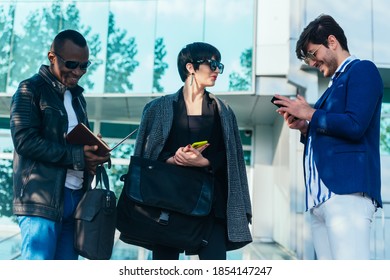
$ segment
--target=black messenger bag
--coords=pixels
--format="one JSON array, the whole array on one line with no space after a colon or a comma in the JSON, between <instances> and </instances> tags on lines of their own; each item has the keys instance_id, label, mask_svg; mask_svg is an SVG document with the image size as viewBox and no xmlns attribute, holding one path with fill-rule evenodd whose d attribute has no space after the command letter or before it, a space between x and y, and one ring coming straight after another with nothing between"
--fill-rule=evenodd
<instances>
[{"instance_id":1,"label":"black messenger bag","mask_svg":"<svg viewBox=\"0 0 390 280\"><path fill-rule=\"evenodd\" d=\"M202 246L206 246L208 242L208 236L211 230L211 221L210 214L213 198L214 183L212 174L203 168L189 167L184 167L132 156L130 163L128 173L121 178L124 182L124 187L117 206L117 229L121 232L120 239L127 243L137 245L152 250L157 245L162 245L179 249L183 251L192 252L196 251Z\"/></svg>"}]
</instances>

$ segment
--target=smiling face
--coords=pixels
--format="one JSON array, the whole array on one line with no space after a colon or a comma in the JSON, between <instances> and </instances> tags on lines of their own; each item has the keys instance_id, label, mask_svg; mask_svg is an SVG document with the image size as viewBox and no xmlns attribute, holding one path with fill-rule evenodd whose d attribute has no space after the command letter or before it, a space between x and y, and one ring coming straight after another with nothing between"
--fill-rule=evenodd
<instances>
[{"instance_id":1,"label":"smiling face","mask_svg":"<svg viewBox=\"0 0 390 280\"><path fill-rule=\"evenodd\" d=\"M307 48L307 53L314 54L306 61L310 66L315 67L321 72L323 73L324 77L330 77L334 74L343 58L340 59L339 51L342 50L335 43L334 38L330 38L328 41L328 47L323 45L308 43Z\"/></svg>"},{"instance_id":2,"label":"smiling face","mask_svg":"<svg viewBox=\"0 0 390 280\"><path fill-rule=\"evenodd\" d=\"M87 63L89 58L89 50L87 46L83 47L78 46L70 40L66 40L63 45L61 49L49 52L48 57L51 64L50 66L50 70L55 77L65 86L71 88L76 87L81 77L85 74L87 70L82 67L80 68L79 66L74 69L67 68L65 65L65 61L74 61L83 64Z\"/></svg>"}]
</instances>

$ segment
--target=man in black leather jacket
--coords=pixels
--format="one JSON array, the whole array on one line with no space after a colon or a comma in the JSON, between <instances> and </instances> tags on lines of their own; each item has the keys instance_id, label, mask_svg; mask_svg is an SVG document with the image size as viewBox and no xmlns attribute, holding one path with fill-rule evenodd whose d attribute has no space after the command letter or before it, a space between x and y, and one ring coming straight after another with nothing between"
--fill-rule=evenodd
<instances>
[{"instance_id":1,"label":"man in black leather jacket","mask_svg":"<svg viewBox=\"0 0 390 280\"><path fill-rule=\"evenodd\" d=\"M14 148L14 188L13 211L18 218L22 239L22 247L21 251L23 259L78 259L78 253L73 249L74 229L74 222L73 213L84 192L87 185L91 183L97 165L109 160L109 156L101 157L94 154L98 146L69 145L66 141L66 134L79 122L89 125L86 110L86 102L82 94L83 88L78 85L78 81L86 72L89 65L89 50L85 38L75 30L66 30L59 33L55 38L48 53L50 66L43 65L39 68L39 73L28 79L21 82L11 101L10 125Z\"/></svg>"}]
</instances>

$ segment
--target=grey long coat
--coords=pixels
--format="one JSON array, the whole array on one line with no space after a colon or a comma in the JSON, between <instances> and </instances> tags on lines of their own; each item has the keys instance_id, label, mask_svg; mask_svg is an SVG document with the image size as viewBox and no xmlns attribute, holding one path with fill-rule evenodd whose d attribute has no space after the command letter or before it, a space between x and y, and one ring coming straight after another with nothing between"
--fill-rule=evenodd
<instances>
[{"instance_id":1,"label":"grey long coat","mask_svg":"<svg viewBox=\"0 0 390 280\"><path fill-rule=\"evenodd\" d=\"M210 97L216 101L220 117L227 154L228 193L227 210L228 248L230 250L239 248L251 242L252 238L249 228L249 224L252 216L251 205L242 146L236 118L230 107L214 95L209 94ZM158 98L148 103L144 108L136 142L134 155L156 160L161 152L169 136L173 120L173 102L178 100L179 95L182 90L181 88L178 92Z\"/></svg>"}]
</instances>

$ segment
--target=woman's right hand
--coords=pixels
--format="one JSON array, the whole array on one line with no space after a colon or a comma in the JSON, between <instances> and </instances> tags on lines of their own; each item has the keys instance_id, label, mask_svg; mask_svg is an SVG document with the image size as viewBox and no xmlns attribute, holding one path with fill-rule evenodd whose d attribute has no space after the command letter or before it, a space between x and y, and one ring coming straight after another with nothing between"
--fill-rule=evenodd
<instances>
[{"instance_id":1,"label":"woman's right hand","mask_svg":"<svg viewBox=\"0 0 390 280\"><path fill-rule=\"evenodd\" d=\"M175 155L168 160L175 164L183 166L208 167L210 164L207 158L203 157L202 153L200 153L210 145L208 144L205 145L196 149L194 148L190 145L184 146L186 147L181 147L176 151Z\"/></svg>"}]
</instances>

